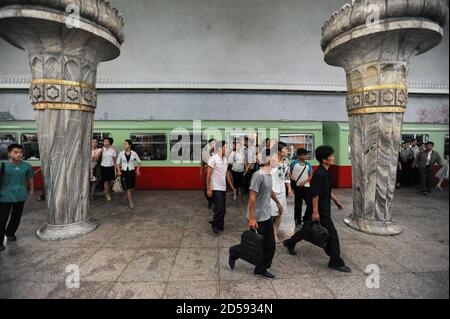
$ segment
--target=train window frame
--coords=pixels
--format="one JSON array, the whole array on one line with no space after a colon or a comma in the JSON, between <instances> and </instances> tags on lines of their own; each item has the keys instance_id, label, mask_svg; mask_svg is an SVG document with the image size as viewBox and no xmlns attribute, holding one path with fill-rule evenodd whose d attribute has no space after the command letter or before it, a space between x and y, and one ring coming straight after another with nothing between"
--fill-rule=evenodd
<instances>
[{"instance_id":1,"label":"train window frame","mask_svg":"<svg viewBox=\"0 0 450 319\"><path fill-rule=\"evenodd\" d=\"M208 141L204 133L198 133L194 134L193 132L188 132L190 141L189 140L190 149L190 153L189 158L186 158L182 155L177 155L180 159L174 159L172 150L174 145L181 140L172 138L175 136L179 137L184 132L177 133L173 131L168 134L169 157L168 160L175 162L188 162L201 163L201 153L203 149L207 144ZM198 158L194 158L194 145L198 143L194 143L194 135L200 135L200 148L198 154L197 153Z\"/></svg>"},{"instance_id":2,"label":"train window frame","mask_svg":"<svg viewBox=\"0 0 450 319\"><path fill-rule=\"evenodd\" d=\"M111 137L112 133L108 132L93 132L92 139L93 139L96 137L93 135L97 134L101 134L102 136L99 140L97 137L98 142L98 146L96 147L101 148L103 148L103 140L104 138L108 138Z\"/></svg>"},{"instance_id":3,"label":"train window frame","mask_svg":"<svg viewBox=\"0 0 450 319\"><path fill-rule=\"evenodd\" d=\"M279 136L279 141L281 142L282 137L285 136L290 136L295 135L293 136L299 135L310 136L312 139L312 147L310 153L309 151L310 156L309 156L308 160L311 161L315 160L315 155L314 153L316 141L314 133L280 133ZM288 156L291 160L295 159L295 155L291 154ZM287 143L285 143L289 145L291 144Z\"/></svg>"},{"instance_id":4,"label":"train window frame","mask_svg":"<svg viewBox=\"0 0 450 319\"><path fill-rule=\"evenodd\" d=\"M133 136L145 135L149 136L153 136L157 135L160 136L164 136L164 142L160 144L164 144L163 151L164 149L164 158L160 159L149 159L141 154L138 153L139 158L140 156L141 161L146 162L167 161L168 159L168 153L171 151L167 149L169 144L168 141L168 137L167 133L163 132L153 132L135 133L133 132L129 134L129 138L133 143L133 147L136 152L136 145L143 144L155 144L157 143L149 142L136 142L133 140Z\"/></svg>"},{"instance_id":5,"label":"train window frame","mask_svg":"<svg viewBox=\"0 0 450 319\"><path fill-rule=\"evenodd\" d=\"M409 141L413 139L417 139L419 143L420 142L425 143L429 141L430 139L429 134L425 133L402 133L401 136L401 142L404 143ZM404 137L408 137L409 138L404 138ZM418 137L420 136L421 138Z\"/></svg>"},{"instance_id":6,"label":"train window frame","mask_svg":"<svg viewBox=\"0 0 450 319\"><path fill-rule=\"evenodd\" d=\"M6 158L2 158L0 152L0 161L3 161L8 160L8 156L7 147L12 144L17 143L18 143L18 135L17 133L1 132L0 131L0 136L5 135L10 135L14 137L14 139L13 143L9 144L8 145L6 148ZM0 142L0 145L4 144ZM1 138L0 141L2 141Z\"/></svg>"},{"instance_id":7,"label":"train window frame","mask_svg":"<svg viewBox=\"0 0 450 319\"><path fill-rule=\"evenodd\" d=\"M24 153L23 159L27 161L40 161L40 152L39 147L38 136L37 132L33 132L27 133L28 132L24 132L20 134L20 144L22 145L23 149L23 155ZM23 141L23 137L26 135L35 135L36 137L36 142L31 142L37 144L38 156L37 158L25 158L26 148L26 146Z\"/></svg>"}]
</instances>

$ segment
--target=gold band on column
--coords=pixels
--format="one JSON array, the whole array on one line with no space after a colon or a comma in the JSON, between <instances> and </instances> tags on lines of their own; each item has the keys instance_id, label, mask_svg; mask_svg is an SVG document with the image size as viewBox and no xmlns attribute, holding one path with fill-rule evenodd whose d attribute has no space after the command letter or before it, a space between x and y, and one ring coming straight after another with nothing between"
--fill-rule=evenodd
<instances>
[{"instance_id":1,"label":"gold band on column","mask_svg":"<svg viewBox=\"0 0 450 319\"><path fill-rule=\"evenodd\" d=\"M80 104L64 103L34 103L33 106L34 110L69 110L76 111L89 112L93 113L95 112L95 108L91 106L87 105Z\"/></svg>"},{"instance_id":2,"label":"gold band on column","mask_svg":"<svg viewBox=\"0 0 450 319\"><path fill-rule=\"evenodd\" d=\"M348 111L348 116L379 113L405 113L406 107L402 106L383 106L379 107L366 107L358 108L351 110Z\"/></svg>"},{"instance_id":3,"label":"gold band on column","mask_svg":"<svg viewBox=\"0 0 450 319\"><path fill-rule=\"evenodd\" d=\"M44 84L61 85L74 86L83 88L87 88L96 91L96 90L95 86L86 83L73 81L58 79L35 79L31 81L32 86L33 85Z\"/></svg>"},{"instance_id":4,"label":"gold band on column","mask_svg":"<svg viewBox=\"0 0 450 319\"><path fill-rule=\"evenodd\" d=\"M382 85L379 85L369 86L361 88L354 89L346 93L349 94L362 93L364 92L381 90L392 89L402 89L406 91L408 90L408 87L406 85L402 84L386 84Z\"/></svg>"}]
</instances>

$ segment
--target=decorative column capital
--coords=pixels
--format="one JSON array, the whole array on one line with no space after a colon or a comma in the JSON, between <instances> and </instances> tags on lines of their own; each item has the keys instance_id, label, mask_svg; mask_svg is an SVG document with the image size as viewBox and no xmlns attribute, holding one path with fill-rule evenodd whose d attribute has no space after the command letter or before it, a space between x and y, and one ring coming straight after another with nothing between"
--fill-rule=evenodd
<instances>
[{"instance_id":1,"label":"decorative column capital","mask_svg":"<svg viewBox=\"0 0 450 319\"><path fill-rule=\"evenodd\" d=\"M350 131L349 142L351 148L352 168L353 214L344 220L346 224L361 231L381 235L395 235L401 231L392 221L391 211L396 182L398 155L401 139L401 124L408 100L407 78L410 58L426 51L437 45L443 38L443 27L447 20L448 11L447 0L355 0L352 5L346 4L327 21L322 29L321 45L326 63L344 68L346 73L347 85L347 96L346 100Z\"/></svg>"}]
</instances>

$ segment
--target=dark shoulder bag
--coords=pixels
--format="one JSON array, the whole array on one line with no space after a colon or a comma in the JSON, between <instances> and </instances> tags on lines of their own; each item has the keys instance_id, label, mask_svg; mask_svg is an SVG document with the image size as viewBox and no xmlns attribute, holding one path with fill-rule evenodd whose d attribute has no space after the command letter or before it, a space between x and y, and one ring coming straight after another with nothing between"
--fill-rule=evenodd
<instances>
[{"instance_id":1,"label":"dark shoulder bag","mask_svg":"<svg viewBox=\"0 0 450 319\"><path fill-rule=\"evenodd\" d=\"M305 171L307 167L306 163L304 168L305 169L303 169L298 177L295 182L293 186L295 188L299 187L297 186L298 182Z\"/></svg>"}]
</instances>

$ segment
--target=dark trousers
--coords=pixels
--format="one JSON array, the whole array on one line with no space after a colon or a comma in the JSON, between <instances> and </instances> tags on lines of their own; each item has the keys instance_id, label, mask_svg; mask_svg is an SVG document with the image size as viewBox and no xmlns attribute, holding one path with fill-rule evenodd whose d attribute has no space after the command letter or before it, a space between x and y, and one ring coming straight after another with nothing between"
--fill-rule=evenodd
<instances>
[{"instance_id":1,"label":"dark trousers","mask_svg":"<svg viewBox=\"0 0 450 319\"><path fill-rule=\"evenodd\" d=\"M401 161L401 164L402 168L400 172L400 182L401 186L409 186L413 185L412 165L412 162L410 161L406 161L408 162Z\"/></svg>"},{"instance_id":2,"label":"dark trousers","mask_svg":"<svg viewBox=\"0 0 450 319\"><path fill-rule=\"evenodd\" d=\"M244 176L243 172L239 172L231 171L232 173L233 185L235 189L239 189L237 188L242 187L243 183Z\"/></svg>"},{"instance_id":3,"label":"dark trousers","mask_svg":"<svg viewBox=\"0 0 450 319\"><path fill-rule=\"evenodd\" d=\"M226 191L213 191L213 197L214 210L213 208L214 214L212 224L212 228L216 228L219 230L224 230L224 220L226 212Z\"/></svg>"},{"instance_id":4,"label":"dark trousers","mask_svg":"<svg viewBox=\"0 0 450 319\"><path fill-rule=\"evenodd\" d=\"M294 217L295 221L295 225L300 225L302 222L302 211L303 201L305 202L307 209L312 205L310 192L310 188L308 187L302 187L300 188L296 186L294 188L295 200Z\"/></svg>"},{"instance_id":5,"label":"dark trousers","mask_svg":"<svg viewBox=\"0 0 450 319\"><path fill-rule=\"evenodd\" d=\"M24 202L10 203L1 202L0 205L0 245L2 247L5 235L8 237L14 236L19 226L21 219L24 207Z\"/></svg>"},{"instance_id":6,"label":"dark trousers","mask_svg":"<svg viewBox=\"0 0 450 319\"><path fill-rule=\"evenodd\" d=\"M264 245L263 258L262 262L255 267L255 273L261 273L265 271L271 267L276 248L274 233L273 223L272 219L262 222L258 222L258 233L264 237ZM239 260L240 252L240 245L237 245L230 248L229 252L232 257Z\"/></svg>"},{"instance_id":7,"label":"dark trousers","mask_svg":"<svg viewBox=\"0 0 450 319\"><path fill-rule=\"evenodd\" d=\"M205 197L208 202L208 207L211 208L213 203L213 199L212 197L208 197L207 192L207 177L206 170L204 170L204 175L203 173L204 178L204 182L203 189L204 195Z\"/></svg>"},{"instance_id":8,"label":"dark trousers","mask_svg":"<svg viewBox=\"0 0 450 319\"><path fill-rule=\"evenodd\" d=\"M252 177L254 172L253 169L251 170L249 170L244 177L244 187L246 195L248 192L249 194L249 190Z\"/></svg>"},{"instance_id":9,"label":"dark trousers","mask_svg":"<svg viewBox=\"0 0 450 319\"><path fill-rule=\"evenodd\" d=\"M433 177L432 172L432 166L430 165L423 167L420 168L420 172L421 186L423 192L431 192L432 188L432 181Z\"/></svg>"},{"instance_id":10,"label":"dark trousers","mask_svg":"<svg viewBox=\"0 0 450 319\"><path fill-rule=\"evenodd\" d=\"M324 249L326 253L330 258L329 265L338 267L345 265L343 260L340 255L340 243L338 234L334 224L331 217L321 217L320 220L321 225L328 230L329 234L327 245ZM309 228L304 226L291 237L290 239L286 240L286 244L291 247L294 248L297 243L304 239L308 236L307 232Z\"/></svg>"}]
</instances>

